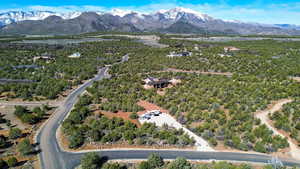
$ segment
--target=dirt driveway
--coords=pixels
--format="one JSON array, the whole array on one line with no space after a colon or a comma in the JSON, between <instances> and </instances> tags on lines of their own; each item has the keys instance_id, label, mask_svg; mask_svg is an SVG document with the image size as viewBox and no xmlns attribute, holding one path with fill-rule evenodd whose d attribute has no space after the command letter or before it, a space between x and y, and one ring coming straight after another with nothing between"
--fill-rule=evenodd
<instances>
[{"instance_id":1,"label":"dirt driveway","mask_svg":"<svg viewBox=\"0 0 300 169\"><path fill-rule=\"evenodd\" d=\"M145 120L139 119L140 123L142 124L146 122L154 123L158 126L162 126L162 125L166 124L169 126L171 126L177 129L183 129L185 133L187 133L189 136L194 138L196 142L197 150L200 151L216 151L211 147L209 146L208 142L194 133L192 132L181 124L174 118L170 115L168 111L154 104L150 103L146 101L141 101L137 103L139 104L138 105L145 108L145 111L139 112L138 113L140 116L144 114L148 111L153 110L158 110L162 112L163 113L158 116L152 116L152 118L148 120Z\"/></svg>"},{"instance_id":2,"label":"dirt driveway","mask_svg":"<svg viewBox=\"0 0 300 169\"><path fill-rule=\"evenodd\" d=\"M255 113L255 116L259 119L260 119L262 123L266 125L270 130L272 130L274 135L279 135L283 137L286 137L285 135L278 131L278 129L277 129L270 124L269 115L269 114L273 114L273 113L282 109L283 105L284 105L293 101L294 100L288 99L284 99L276 102L270 107L267 109L260 112ZM287 137L288 138L288 142L290 146L290 155L295 159L300 160L300 149L293 141L290 137Z\"/></svg>"}]
</instances>

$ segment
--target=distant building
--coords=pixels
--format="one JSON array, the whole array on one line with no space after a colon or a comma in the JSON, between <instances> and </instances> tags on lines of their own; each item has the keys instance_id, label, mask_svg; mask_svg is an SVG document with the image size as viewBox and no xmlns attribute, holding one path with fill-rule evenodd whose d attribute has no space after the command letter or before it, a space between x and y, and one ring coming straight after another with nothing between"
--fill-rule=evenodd
<instances>
[{"instance_id":1,"label":"distant building","mask_svg":"<svg viewBox=\"0 0 300 169\"><path fill-rule=\"evenodd\" d=\"M160 79L157 81L152 81L148 83L148 85L153 86L155 88L163 88L168 87L169 83L170 84L172 83L167 79Z\"/></svg>"},{"instance_id":2,"label":"distant building","mask_svg":"<svg viewBox=\"0 0 300 169\"><path fill-rule=\"evenodd\" d=\"M155 88L162 88L169 87L167 86L171 84L171 83L169 79L164 79L162 78L160 79L149 77L143 81L147 84L145 85L151 86Z\"/></svg>"},{"instance_id":3,"label":"distant building","mask_svg":"<svg viewBox=\"0 0 300 169\"><path fill-rule=\"evenodd\" d=\"M37 56L33 58L33 61L36 62L37 60L41 60L50 61L55 60L55 57L52 55L46 52L46 53L41 54L41 56Z\"/></svg>"},{"instance_id":4,"label":"distant building","mask_svg":"<svg viewBox=\"0 0 300 169\"><path fill-rule=\"evenodd\" d=\"M188 52L184 51L185 52L180 52L178 53L174 52L170 52L169 56L168 54L167 57L173 58L174 57L178 57L191 56L192 54L192 52Z\"/></svg>"},{"instance_id":5,"label":"distant building","mask_svg":"<svg viewBox=\"0 0 300 169\"><path fill-rule=\"evenodd\" d=\"M80 58L81 56L82 55L78 52L74 53L73 54L68 56L70 58Z\"/></svg>"},{"instance_id":6,"label":"distant building","mask_svg":"<svg viewBox=\"0 0 300 169\"><path fill-rule=\"evenodd\" d=\"M224 47L224 51L227 52L229 52L240 51L241 49L231 46L227 46L229 47Z\"/></svg>"}]
</instances>

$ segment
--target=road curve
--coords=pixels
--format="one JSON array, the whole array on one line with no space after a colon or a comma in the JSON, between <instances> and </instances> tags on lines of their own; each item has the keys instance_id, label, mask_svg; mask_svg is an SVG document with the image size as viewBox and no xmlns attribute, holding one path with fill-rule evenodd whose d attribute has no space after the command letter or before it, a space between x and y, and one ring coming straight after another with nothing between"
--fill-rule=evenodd
<instances>
[{"instance_id":1,"label":"road curve","mask_svg":"<svg viewBox=\"0 0 300 169\"><path fill-rule=\"evenodd\" d=\"M76 101L79 95L84 92L87 87L91 86L94 81L100 80L104 78L109 67L105 67L100 69L98 74L92 79L83 84L70 94L49 120L45 124L40 130L36 138L37 143L39 143L39 148L41 149L41 153L39 155L41 166L42 169L71 169L80 164L80 159L84 152L72 153L74 152L67 152L61 149L58 144L56 137L56 132L59 126L72 108ZM150 153L156 153L160 154L163 158L168 159L174 159L179 156L184 157L190 160L226 160L235 161L254 162L267 163L272 157L267 155L253 154L244 153L222 152L210 152L188 151L162 150L104 150L102 151L100 150L96 152L100 152L102 156L106 156L109 159L146 159ZM300 166L300 162L295 161L290 159L281 159L285 165L294 166Z\"/></svg>"}]
</instances>

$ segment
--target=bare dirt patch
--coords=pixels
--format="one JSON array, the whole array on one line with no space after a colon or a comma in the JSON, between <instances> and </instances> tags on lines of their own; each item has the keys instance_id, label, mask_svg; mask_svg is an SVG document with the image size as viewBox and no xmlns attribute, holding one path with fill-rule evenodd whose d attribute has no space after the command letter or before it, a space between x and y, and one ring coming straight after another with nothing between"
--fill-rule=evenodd
<instances>
[{"instance_id":1,"label":"bare dirt patch","mask_svg":"<svg viewBox=\"0 0 300 169\"><path fill-rule=\"evenodd\" d=\"M142 115L146 113L147 111L154 110L158 110L164 113L170 114L169 113L169 111L158 106L152 103L145 101L142 100L137 103L137 104L145 109L146 110L138 112L138 115Z\"/></svg>"},{"instance_id":2,"label":"bare dirt patch","mask_svg":"<svg viewBox=\"0 0 300 169\"><path fill-rule=\"evenodd\" d=\"M300 82L300 77L291 77L291 79L296 80L294 81Z\"/></svg>"},{"instance_id":3,"label":"bare dirt patch","mask_svg":"<svg viewBox=\"0 0 300 169\"><path fill-rule=\"evenodd\" d=\"M14 126L20 128L21 130L25 130L26 128L30 128L30 125L25 124L21 122L22 121L18 119L14 114L14 110L15 110L14 106L2 106L4 105L0 106L0 112L5 116L3 117L7 120L10 120L12 126ZM0 124L0 126L2 130L0 130L0 131L5 130L9 130L8 126L4 123Z\"/></svg>"}]
</instances>

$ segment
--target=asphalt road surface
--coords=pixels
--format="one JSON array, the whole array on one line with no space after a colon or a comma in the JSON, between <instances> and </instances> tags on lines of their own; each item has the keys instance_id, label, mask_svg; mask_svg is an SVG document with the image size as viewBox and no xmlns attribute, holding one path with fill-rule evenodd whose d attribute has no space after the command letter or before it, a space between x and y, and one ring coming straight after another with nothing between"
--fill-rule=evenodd
<instances>
[{"instance_id":1,"label":"asphalt road surface","mask_svg":"<svg viewBox=\"0 0 300 169\"><path fill-rule=\"evenodd\" d=\"M84 153L78 153L66 152L59 147L56 137L56 132L59 126L77 100L78 96L84 92L87 87L91 86L94 81L100 80L104 78L107 74L108 67L100 69L98 74L94 78L80 86L76 90L71 93L57 110L53 116L49 119L40 131L37 136L37 141L42 152L39 155L42 169L72 169L80 164L80 159ZM267 163L272 158L267 155L250 154L244 153L222 152L210 152L188 151L154 150L107 150L103 151L96 151L109 159L146 159L150 153L157 153L161 155L164 159L174 159L177 157L184 157L190 160L228 160L232 161L255 162ZM291 166L300 166L300 162L295 161L290 159L281 159L283 164ZM124 56L123 61L128 60L128 56Z\"/></svg>"}]
</instances>

